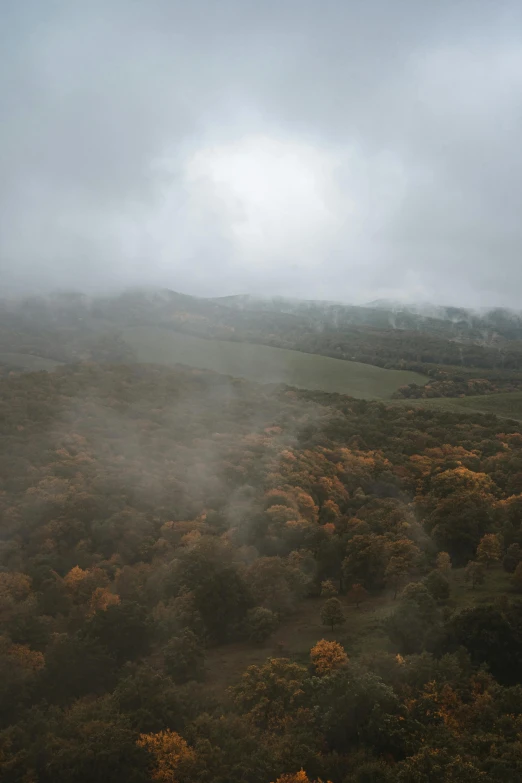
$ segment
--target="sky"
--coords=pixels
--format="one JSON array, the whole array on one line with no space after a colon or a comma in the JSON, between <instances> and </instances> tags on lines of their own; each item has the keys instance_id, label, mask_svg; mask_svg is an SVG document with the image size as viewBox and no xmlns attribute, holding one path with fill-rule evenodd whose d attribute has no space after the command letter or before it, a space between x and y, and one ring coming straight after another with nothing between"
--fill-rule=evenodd
<instances>
[{"instance_id":1,"label":"sky","mask_svg":"<svg viewBox=\"0 0 522 783\"><path fill-rule=\"evenodd\" d=\"M105 292L136 285L159 286L201 296L249 293L361 303L381 298L471 306L522 306L522 4L517 0L184 0L66 0L3 0L0 33L0 284L2 292L43 292L58 288Z\"/></svg>"}]
</instances>

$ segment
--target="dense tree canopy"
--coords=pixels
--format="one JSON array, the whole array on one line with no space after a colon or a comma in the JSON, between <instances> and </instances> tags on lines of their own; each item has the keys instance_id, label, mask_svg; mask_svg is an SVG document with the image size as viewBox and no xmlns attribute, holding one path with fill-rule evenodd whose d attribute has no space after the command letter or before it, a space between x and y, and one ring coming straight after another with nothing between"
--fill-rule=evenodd
<instances>
[{"instance_id":1,"label":"dense tree canopy","mask_svg":"<svg viewBox=\"0 0 522 783\"><path fill-rule=\"evenodd\" d=\"M175 780L181 783L269 783L276 780L345 781L517 780L521 775L520 734L522 729L521 612L516 592L503 602L459 609L452 590L468 590L461 567L487 580L518 573L522 559L522 488L513 477L522 463L522 440L517 423L476 415L459 415L280 387L261 387L198 370L87 363L0 378L0 777L8 782ZM238 666L232 691L214 690L210 661L216 650L255 651L257 664ZM303 606L314 606L316 634L303 655L272 654L273 643L284 645ZM384 644L379 651L365 649L356 636L363 623L377 625ZM368 621L368 603L381 612ZM342 632L345 646L330 636Z\"/></svg>"}]
</instances>

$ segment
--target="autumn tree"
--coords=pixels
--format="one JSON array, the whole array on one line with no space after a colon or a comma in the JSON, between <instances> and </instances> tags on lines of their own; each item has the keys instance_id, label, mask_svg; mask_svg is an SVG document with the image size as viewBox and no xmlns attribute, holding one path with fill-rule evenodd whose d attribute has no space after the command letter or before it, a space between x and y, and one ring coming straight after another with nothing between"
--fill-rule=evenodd
<instances>
[{"instance_id":1,"label":"autumn tree","mask_svg":"<svg viewBox=\"0 0 522 783\"><path fill-rule=\"evenodd\" d=\"M312 783L309 778L305 771L302 769L295 773L286 773L276 779L275 783Z\"/></svg>"},{"instance_id":2,"label":"autumn tree","mask_svg":"<svg viewBox=\"0 0 522 783\"><path fill-rule=\"evenodd\" d=\"M476 561L470 561L466 567L465 574L465 578L466 582L470 582L473 590L476 585L482 585L485 579L485 569L483 563Z\"/></svg>"},{"instance_id":3,"label":"autumn tree","mask_svg":"<svg viewBox=\"0 0 522 783\"><path fill-rule=\"evenodd\" d=\"M425 747L399 764L396 779L398 783L477 783L477 781L486 780L487 775L476 766L461 755L456 755L444 749Z\"/></svg>"},{"instance_id":4,"label":"autumn tree","mask_svg":"<svg viewBox=\"0 0 522 783\"><path fill-rule=\"evenodd\" d=\"M327 625L330 626L333 632L335 626L345 623L345 618L340 600L336 598L329 598L324 604L321 611L321 617L323 625Z\"/></svg>"},{"instance_id":5,"label":"autumn tree","mask_svg":"<svg viewBox=\"0 0 522 783\"><path fill-rule=\"evenodd\" d=\"M153 734L141 734L137 742L137 746L148 751L153 758L154 768L152 775L152 780L162 783L178 783L180 771L187 768L195 759L195 753L178 733L169 729Z\"/></svg>"},{"instance_id":6,"label":"autumn tree","mask_svg":"<svg viewBox=\"0 0 522 783\"><path fill-rule=\"evenodd\" d=\"M502 554L502 546L497 534L485 534L479 542L477 549L477 560L485 565L487 570L492 563L500 561Z\"/></svg>"},{"instance_id":7,"label":"autumn tree","mask_svg":"<svg viewBox=\"0 0 522 783\"><path fill-rule=\"evenodd\" d=\"M453 560L460 564L472 557L481 538L494 523L495 501L495 484L489 475L460 466L435 474L430 480L430 490L424 498L420 498L418 502L419 509L425 518L425 527L440 548L448 552Z\"/></svg>"},{"instance_id":8,"label":"autumn tree","mask_svg":"<svg viewBox=\"0 0 522 783\"><path fill-rule=\"evenodd\" d=\"M286 773L276 779L275 783L313 783L303 769L299 771L294 773ZM322 783L321 779L314 782L317 783ZM331 783L328 780L327 783Z\"/></svg>"},{"instance_id":9,"label":"autumn tree","mask_svg":"<svg viewBox=\"0 0 522 783\"><path fill-rule=\"evenodd\" d=\"M348 658L344 649L338 642L322 639L311 649L310 654L311 661L317 674L322 675L327 674L346 665Z\"/></svg>"},{"instance_id":10,"label":"autumn tree","mask_svg":"<svg viewBox=\"0 0 522 783\"><path fill-rule=\"evenodd\" d=\"M347 597L350 602L355 604L357 609L359 608L361 603L368 599L368 593L366 589L360 584L356 583L357 584L353 584L347 595Z\"/></svg>"},{"instance_id":11,"label":"autumn tree","mask_svg":"<svg viewBox=\"0 0 522 783\"><path fill-rule=\"evenodd\" d=\"M436 559L436 569L442 573L446 574L451 571L452 565L450 555L446 552L439 552Z\"/></svg>"},{"instance_id":12,"label":"autumn tree","mask_svg":"<svg viewBox=\"0 0 522 783\"><path fill-rule=\"evenodd\" d=\"M120 597L116 594L112 593L108 588L101 587L97 587L94 591L89 601L88 609L88 613L91 617L93 615L98 611L106 611L110 606L114 606L120 604Z\"/></svg>"},{"instance_id":13,"label":"autumn tree","mask_svg":"<svg viewBox=\"0 0 522 783\"><path fill-rule=\"evenodd\" d=\"M307 672L306 668L285 658L271 658L261 666L250 666L243 675L238 685L234 686L231 690L234 702L241 712L247 714L256 725L262 728L276 728L282 725L289 716L304 704L304 683L307 677Z\"/></svg>"},{"instance_id":14,"label":"autumn tree","mask_svg":"<svg viewBox=\"0 0 522 783\"><path fill-rule=\"evenodd\" d=\"M328 598L335 597L339 591L334 583L330 578L321 582L321 597Z\"/></svg>"}]
</instances>

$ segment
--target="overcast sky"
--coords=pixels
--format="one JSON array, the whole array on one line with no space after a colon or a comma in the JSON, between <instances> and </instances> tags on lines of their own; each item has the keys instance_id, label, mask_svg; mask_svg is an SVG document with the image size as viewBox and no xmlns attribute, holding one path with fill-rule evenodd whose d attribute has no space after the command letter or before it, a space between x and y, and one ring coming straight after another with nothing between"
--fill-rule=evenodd
<instances>
[{"instance_id":1,"label":"overcast sky","mask_svg":"<svg viewBox=\"0 0 522 783\"><path fill-rule=\"evenodd\" d=\"M522 3L518 0L195 0L64 0L3 0L0 39L0 278L3 289L107 289L144 283L201 295L253 293L362 302L381 297L457 304L522 306Z\"/></svg>"}]
</instances>

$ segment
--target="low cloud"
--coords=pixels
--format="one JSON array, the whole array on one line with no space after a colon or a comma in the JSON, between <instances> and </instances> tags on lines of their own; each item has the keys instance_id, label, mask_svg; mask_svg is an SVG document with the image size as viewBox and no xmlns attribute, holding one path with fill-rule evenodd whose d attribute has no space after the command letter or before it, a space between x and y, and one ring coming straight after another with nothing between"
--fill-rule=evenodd
<instances>
[{"instance_id":1,"label":"low cloud","mask_svg":"<svg viewBox=\"0 0 522 783\"><path fill-rule=\"evenodd\" d=\"M0 134L0 274L4 290L46 290L60 286L102 290L144 283L205 295L246 292L362 302L384 296L462 304L519 306L518 291L522 285L522 191L520 137L522 129L522 8L516 2L444 1L430 6L403 0L392 5L380 0L362 4L299 2L173 2L86 4L26 0L8 10L0 40L0 85L5 115Z\"/></svg>"}]
</instances>

